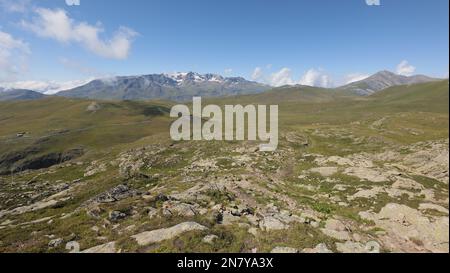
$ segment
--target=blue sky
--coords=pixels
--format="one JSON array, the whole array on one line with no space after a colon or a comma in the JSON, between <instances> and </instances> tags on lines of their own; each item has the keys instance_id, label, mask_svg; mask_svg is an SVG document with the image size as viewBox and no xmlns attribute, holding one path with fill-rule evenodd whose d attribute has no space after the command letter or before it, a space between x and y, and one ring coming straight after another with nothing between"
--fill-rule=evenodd
<instances>
[{"instance_id":1,"label":"blue sky","mask_svg":"<svg viewBox=\"0 0 450 273\"><path fill-rule=\"evenodd\" d=\"M68 6L65 0L0 0L0 86L18 82L37 85L52 82L56 86L64 81L68 85L92 78L100 77L182 71L194 71L202 73L216 73L228 76L240 76L275 85L300 83L321 86L334 86L364 77L380 70L386 69L403 74L424 74L448 78L449 39L449 0L380 0L380 6L368 6L365 0L229 0L225 1L211 0L80 0L80 6Z\"/></svg>"}]
</instances>

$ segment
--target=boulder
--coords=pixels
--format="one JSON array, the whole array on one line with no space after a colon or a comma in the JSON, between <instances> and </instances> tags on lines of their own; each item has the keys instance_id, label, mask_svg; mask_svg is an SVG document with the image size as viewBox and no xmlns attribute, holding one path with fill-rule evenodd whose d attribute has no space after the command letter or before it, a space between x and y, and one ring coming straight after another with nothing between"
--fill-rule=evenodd
<instances>
[{"instance_id":1,"label":"boulder","mask_svg":"<svg viewBox=\"0 0 450 273\"><path fill-rule=\"evenodd\" d=\"M117 252L116 247L116 243L114 242L111 242L104 244L93 247L85 250L80 253L101 253L106 254L111 253L115 253Z\"/></svg>"},{"instance_id":2,"label":"boulder","mask_svg":"<svg viewBox=\"0 0 450 273\"><path fill-rule=\"evenodd\" d=\"M135 239L140 246L145 246L150 244L157 243L167 240L172 239L186 232L193 231L200 231L207 230L208 228L195 222L185 222L175 226L167 228L160 229L144 232L131 236L134 240Z\"/></svg>"}]
</instances>

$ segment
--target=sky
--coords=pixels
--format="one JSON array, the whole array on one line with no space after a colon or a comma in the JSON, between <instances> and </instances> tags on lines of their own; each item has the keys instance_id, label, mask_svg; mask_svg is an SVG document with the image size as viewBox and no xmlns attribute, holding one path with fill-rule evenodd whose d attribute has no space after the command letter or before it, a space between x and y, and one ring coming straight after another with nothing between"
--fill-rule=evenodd
<instances>
[{"instance_id":1,"label":"sky","mask_svg":"<svg viewBox=\"0 0 450 273\"><path fill-rule=\"evenodd\" d=\"M88 0L0 0L0 87L16 87L51 92L76 86L93 79L123 75L133 75L195 71L201 73L215 73L227 76L239 76L276 86L288 84L301 84L326 87L332 87L362 79L381 70L389 70L403 75L424 74L436 77L448 77L449 65L449 0L443 0L252 0Z\"/></svg>"}]
</instances>

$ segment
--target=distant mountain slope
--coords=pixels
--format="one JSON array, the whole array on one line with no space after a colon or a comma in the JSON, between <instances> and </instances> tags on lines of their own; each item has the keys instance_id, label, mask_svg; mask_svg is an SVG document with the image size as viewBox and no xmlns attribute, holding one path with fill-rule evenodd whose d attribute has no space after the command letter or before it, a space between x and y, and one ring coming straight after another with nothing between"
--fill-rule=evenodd
<instances>
[{"instance_id":1,"label":"distant mountain slope","mask_svg":"<svg viewBox=\"0 0 450 273\"><path fill-rule=\"evenodd\" d=\"M0 101L8 101L29 100L34 100L43 98L45 95L41 93L29 90L21 89L14 89L10 90L0 89Z\"/></svg>"},{"instance_id":2,"label":"distant mountain slope","mask_svg":"<svg viewBox=\"0 0 450 273\"><path fill-rule=\"evenodd\" d=\"M207 100L213 102L217 102L217 104L229 103L230 104L249 104L254 103L271 105L269 104L280 104L284 103L295 104L314 103L337 102L348 99L360 99L360 96L348 93L339 89L330 89L307 86L298 85L294 86L285 86L272 89L262 93L256 94L234 96L226 98L214 98Z\"/></svg>"},{"instance_id":3,"label":"distant mountain slope","mask_svg":"<svg viewBox=\"0 0 450 273\"><path fill-rule=\"evenodd\" d=\"M352 83L339 88L348 92L360 95L365 96L373 94L377 92L393 86L406 85L421 83L436 81L440 79L436 79L422 75L417 75L409 77L400 75L387 71L382 71L375 74L370 77L363 80Z\"/></svg>"},{"instance_id":4,"label":"distant mountain slope","mask_svg":"<svg viewBox=\"0 0 450 273\"><path fill-rule=\"evenodd\" d=\"M449 80L441 80L439 81L410 85L397 86L388 88L368 97L375 103L388 109L391 108L402 108L406 111L438 112L449 113Z\"/></svg>"},{"instance_id":5,"label":"distant mountain slope","mask_svg":"<svg viewBox=\"0 0 450 273\"><path fill-rule=\"evenodd\" d=\"M162 99L181 101L189 100L194 96L212 97L259 93L270 89L271 87L255 82L248 81L243 78L236 77L230 78L225 78L219 75L209 74L202 75L197 73L190 72L188 73L164 74L158 74L138 76L120 77L116 77L111 79L95 80L85 85L69 90L60 92L56 95L60 96L78 98L84 98L108 100L139 100Z\"/></svg>"}]
</instances>

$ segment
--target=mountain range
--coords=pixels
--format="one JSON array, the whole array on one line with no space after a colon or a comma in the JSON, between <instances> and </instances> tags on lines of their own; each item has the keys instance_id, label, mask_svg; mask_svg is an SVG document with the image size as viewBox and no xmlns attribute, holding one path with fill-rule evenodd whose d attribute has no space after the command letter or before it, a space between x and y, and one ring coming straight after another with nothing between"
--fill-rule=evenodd
<instances>
[{"instance_id":1,"label":"mountain range","mask_svg":"<svg viewBox=\"0 0 450 273\"><path fill-rule=\"evenodd\" d=\"M214 74L202 74L190 72L186 73L158 74L135 76L123 76L94 80L84 85L57 93L56 96L75 98L106 100L155 100L188 101L194 96L211 97L226 97L240 95L258 94L272 89L276 91L295 87L289 86L275 89L269 85L247 80L241 77L225 77ZM403 85L407 85L437 81L437 79L422 75L404 76L387 71L381 71L363 80L351 83L341 87L329 89L321 89L321 91L328 90L336 95L347 95L368 96L390 87ZM11 100L26 100L39 99L45 96L40 93L29 90L8 90L0 88L0 101Z\"/></svg>"},{"instance_id":2,"label":"mountain range","mask_svg":"<svg viewBox=\"0 0 450 273\"><path fill-rule=\"evenodd\" d=\"M248 94L253 94L263 92L271 88L270 86L255 82L245 80L244 78L238 77L225 78L219 75L211 74L201 74L190 72L189 73L157 74L137 76L117 77L106 79L95 80L90 82L85 85L69 90L58 93L57 95L66 97L77 98L103 99L124 100L142 100L161 99L177 101L181 101L190 100L193 96L214 97Z\"/></svg>"}]
</instances>

